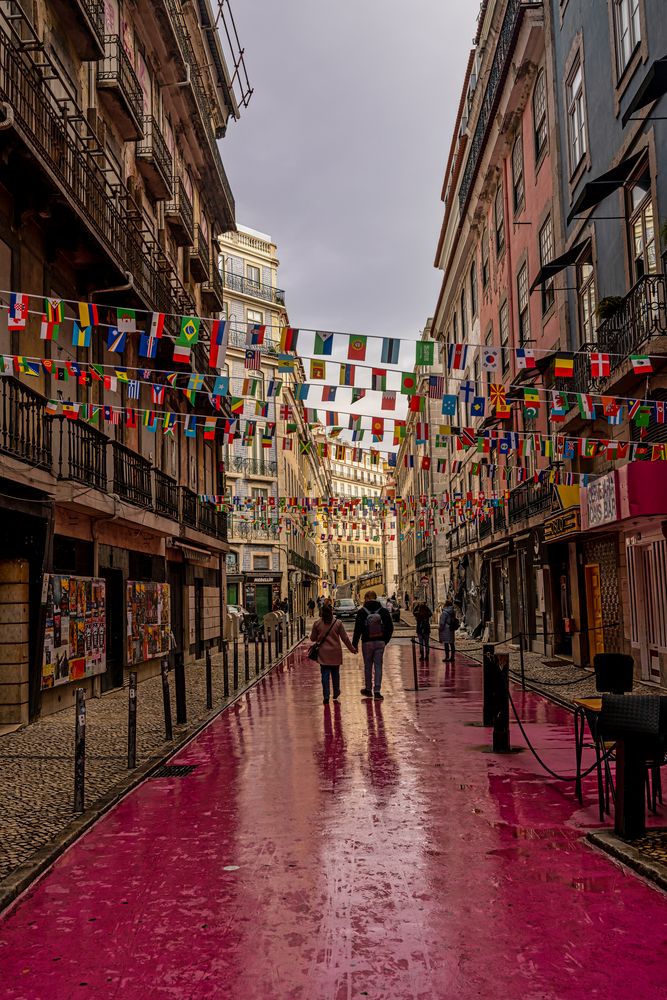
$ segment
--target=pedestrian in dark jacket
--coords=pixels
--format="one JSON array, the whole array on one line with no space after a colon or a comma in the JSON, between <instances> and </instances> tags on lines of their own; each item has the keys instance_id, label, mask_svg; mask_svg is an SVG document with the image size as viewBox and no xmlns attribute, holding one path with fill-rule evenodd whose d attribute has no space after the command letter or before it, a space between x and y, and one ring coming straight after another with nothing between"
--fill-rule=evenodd
<instances>
[{"instance_id":1,"label":"pedestrian in dark jacket","mask_svg":"<svg viewBox=\"0 0 667 1000\"><path fill-rule=\"evenodd\" d=\"M447 599L440 616L439 623L439 637L444 646L445 651L444 662L454 662L455 654L455 632L458 620L451 599Z\"/></svg>"},{"instance_id":2,"label":"pedestrian in dark jacket","mask_svg":"<svg viewBox=\"0 0 667 1000\"><path fill-rule=\"evenodd\" d=\"M311 641L319 644L318 660L320 661L323 693L323 703L328 706L330 694L330 680L333 684L333 695L334 701L338 701L340 694L340 666L343 659L341 641L352 652L358 652L350 640L345 628L339 619L334 619L332 606L324 605L322 609L320 619L314 623L311 633Z\"/></svg>"},{"instance_id":3,"label":"pedestrian in dark jacket","mask_svg":"<svg viewBox=\"0 0 667 1000\"><path fill-rule=\"evenodd\" d=\"M365 686L360 692L365 697L373 697L382 701L381 687L382 681L384 651L393 634L393 622L390 614L377 600L377 593L371 590L365 593L364 603L357 613L353 638L355 652L361 639L365 676Z\"/></svg>"},{"instance_id":4,"label":"pedestrian in dark jacket","mask_svg":"<svg viewBox=\"0 0 667 1000\"><path fill-rule=\"evenodd\" d=\"M419 602L415 607L413 612L416 623L417 636L419 641L421 659L427 659L430 651L430 634L431 628L430 623L433 613L426 602Z\"/></svg>"}]
</instances>

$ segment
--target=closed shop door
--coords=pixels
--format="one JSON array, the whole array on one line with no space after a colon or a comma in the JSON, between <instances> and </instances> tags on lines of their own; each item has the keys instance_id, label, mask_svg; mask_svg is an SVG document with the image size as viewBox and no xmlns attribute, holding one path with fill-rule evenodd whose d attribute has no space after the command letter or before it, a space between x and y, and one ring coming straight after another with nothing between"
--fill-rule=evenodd
<instances>
[{"instance_id":1,"label":"closed shop door","mask_svg":"<svg viewBox=\"0 0 667 1000\"><path fill-rule=\"evenodd\" d=\"M272 610L272 585L256 585L256 611L259 621L263 622L263 616Z\"/></svg>"},{"instance_id":2,"label":"closed shop door","mask_svg":"<svg viewBox=\"0 0 667 1000\"><path fill-rule=\"evenodd\" d=\"M663 538L639 543L628 542L628 573L630 589L631 635L632 646L639 651L642 680L657 682L661 681L660 654L667 653L667 543Z\"/></svg>"},{"instance_id":3,"label":"closed shop door","mask_svg":"<svg viewBox=\"0 0 667 1000\"><path fill-rule=\"evenodd\" d=\"M589 643L590 659L592 663L596 654L604 652L604 639L602 599L600 566L596 564L587 564L585 568L585 577L586 597L588 613Z\"/></svg>"},{"instance_id":4,"label":"closed shop door","mask_svg":"<svg viewBox=\"0 0 667 1000\"><path fill-rule=\"evenodd\" d=\"M239 583L228 583L227 588L227 605L239 605Z\"/></svg>"}]
</instances>

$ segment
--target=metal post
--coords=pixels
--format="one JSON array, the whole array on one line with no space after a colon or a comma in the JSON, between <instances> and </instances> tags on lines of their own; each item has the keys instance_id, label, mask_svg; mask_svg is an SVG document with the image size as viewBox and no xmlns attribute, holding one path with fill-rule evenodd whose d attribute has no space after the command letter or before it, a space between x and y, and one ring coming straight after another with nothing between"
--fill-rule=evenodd
<instances>
[{"instance_id":1,"label":"metal post","mask_svg":"<svg viewBox=\"0 0 667 1000\"><path fill-rule=\"evenodd\" d=\"M273 657L272 650L272 629L269 625L267 634L268 654L268 665L271 666Z\"/></svg>"},{"instance_id":2,"label":"metal post","mask_svg":"<svg viewBox=\"0 0 667 1000\"><path fill-rule=\"evenodd\" d=\"M206 703L208 711L213 709L213 696L212 673L212 658L210 649L207 649L205 654L206 660L205 669L206 667Z\"/></svg>"},{"instance_id":3,"label":"metal post","mask_svg":"<svg viewBox=\"0 0 667 1000\"><path fill-rule=\"evenodd\" d=\"M525 672L524 653L524 644L523 646L524 636L522 631L519 636L520 642L520 667L522 688L525 692L526 688Z\"/></svg>"},{"instance_id":4,"label":"metal post","mask_svg":"<svg viewBox=\"0 0 667 1000\"><path fill-rule=\"evenodd\" d=\"M168 672L169 674L168 659L164 658L161 665L162 683L163 701L165 725L165 738L168 742L173 740L173 734L171 710L170 690Z\"/></svg>"},{"instance_id":5,"label":"metal post","mask_svg":"<svg viewBox=\"0 0 667 1000\"><path fill-rule=\"evenodd\" d=\"M228 640L223 640L222 650L223 662L223 694L226 700L229 696L230 691L229 688L229 663Z\"/></svg>"},{"instance_id":6,"label":"metal post","mask_svg":"<svg viewBox=\"0 0 667 1000\"><path fill-rule=\"evenodd\" d=\"M128 769L134 769L136 765L137 712L137 671L132 671L129 676L128 699Z\"/></svg>"},{"instance_id":7,"label":"metal post","mask_svg":"<svg viewBox=\"0 0 667 1000\"><path fill-rule=\"evenodd\" d=\"M74 812L84 812L85 786L85 754L86 720L85 690L79 687L76 691L75 724L75 755L74 778Z\"/></svg>"},{"instance_id":8,"label":"metal post","mask_svg":"<svg viewBox=\"0 0 667 1000\"><path fill-rule=\"evenodd\" d=\"M278 638L277 642L278 648L278 654L280 658L283 653L283 641L284 637L283 632L283 623L279 621L278 626Z\"/></svg>"},{"instance_id":9,"label":"metal post","mask_svg":"<svg viewBox=\"0 0 667 1000\"><path fill-rule=\"evenodd\" d=\"M256 633L254 644L254 673L257 678L259 671L260 660L259 657L259 638Z\"/></svg>"},{"instance_id":10,"label":"metal post","mask_svg":"<svg viewBox=\"0 0 667 1000\"><path fill-rule=\"evenodd\" d=\"M509 719L510 715L509 702L509 653L501 653L496 656L497 667L494 682L495 690L493 728L493 752L498 753L511 753Z\"/></svg>"},{"instance_id":11,"label":"metal post","mask_svg":"<svg viewBox=\"0 0 667 1000\"><path fill-rule=\"evenodd\" d=\"M187 718L186 689L184 656L183 652L176 652L175 663L175 683L176 705L176 720L177 724L187 724Z\"/></svg>"},{"instance_id":12,"label":"metal post","mask_svg":"<svg viewBox=\"0 0 667 1000\"><path fill-rule=\"evenodd\" d=\"M261 672L263 673L265 669L265 634L263 631L261 641Z\"/></svg>"},{"instance_id":13,"label":"metal post","mask_svg":"<svg viewBox=\"0 0 667 1000\"><path fill-rule=\"evenodd\" d=\"M248 636L246 636L244 642L244 675L245 683L248 684L250 679L249 656L249 648L250 642Z\"/></svg>"},{"instance_id":14,"label":"metal post","mask_svg":"<svg viewBox=\"0 0 667 1000\"><path fill-rule=\"evenodd\" d=\"M490 727L493 725L494 715L494 705L493 700L494 690L493 686L497 667L497 662L495 652L495 647L491 644L484 644L483 650L483 726Z\"/></svg>"},{"instance_id":15,"label":"metal post","mask_svg":"<svg viewBox=\"0 0 667 1000\"><path fill-rule=\"evenodd\" d=\"M413 671L414 683L414 690L417 691L419 690L419 682L417 662L416 641L414 637L411 638L412 650Z\"/></svg>"},{"instance_id":16,"label":"metal post","mask_svg":"<svg viewBox=\"0 0 667 1000\"><path fill-rule=\"evenodd\" d=\"M616 747L615 833L624 840L632 840L645 835L646 831L645 792L645 782L646 770L644 749L639 741L631 739L619 740Z\"/></svg>"},{"instance_id":17,"label":"metal post","mask_svg":"<svg viewBox=\"0 0 667 1000\"><path fill-rule=\"evenodd\" d=\"M233 689L235 693L238 689L239 679L239 668L238 645L238 640L235 636L233 644Z\"/></svg>"}]
</instances>

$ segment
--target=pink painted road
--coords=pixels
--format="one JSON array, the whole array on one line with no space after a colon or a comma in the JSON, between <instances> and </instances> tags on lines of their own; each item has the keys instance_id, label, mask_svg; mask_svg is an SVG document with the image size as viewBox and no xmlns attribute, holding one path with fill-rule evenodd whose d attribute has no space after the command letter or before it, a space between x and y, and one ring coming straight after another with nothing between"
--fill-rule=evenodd
<instances>
[{"instance_id":1,"label":"pink painted road","mask_svg":"<svg viewBox=\"0 0 667 1000\"><path fill-rule=\"evenodd\" d=\"M572 788L546 779L529 753L499 758L481 751L488 734L467 724L480 719L480 668L461 659L453 669L433 661L430 687L414 697L408 646L388 649L384 703L361 700L359 665L349 656L344 666L342 705L322 708L318 670L298 655L217 720L175 759L197 767L189 777L146 781L64 855L52 870L8 913L0 929L0 996L5 1000L60 1000L85 997L130 1000L293 1000L348 1000L365 997L381 1000L591 1000L657 1000L667 997L667 898L586 845L581 837L597 821L590 780L583 811L575 802ZM551 765L571 773L574 758L571 716L532 694L518 699L530 733Z\"/></svg>"}]
</instances>

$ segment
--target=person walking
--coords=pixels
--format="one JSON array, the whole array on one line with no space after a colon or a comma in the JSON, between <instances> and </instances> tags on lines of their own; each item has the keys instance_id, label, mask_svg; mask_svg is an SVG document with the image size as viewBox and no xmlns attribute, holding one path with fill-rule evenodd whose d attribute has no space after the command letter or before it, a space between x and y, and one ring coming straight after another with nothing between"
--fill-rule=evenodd
<instances>
[{"instance_id":1,"label":"person walking","mask_svg":"<svg viewBox=\"0 0 667 1000\"><path fill-rule=\"evenodd\" d=\"M314 599L311 597L308 602L308 605L307 605L310 616L312 617L314 614L316 606Z\"/></svg>"},{"instance_id":2,"label":"person walking","mask_svg":"<svg viewBox=\"0 0 667 1000\"><path fill-rule=\"evenodd\" d=\"M328 706L330 698L330 686L333 685L333 698L336 703L340 696L340 667L343 656L341 642L352 652L357 653L356 649L350 640L347 632L340 619L334 619L332 606L324 604L321 610L321 617L314 623L311 633L310 640L318 645L318 659L321 669L323 696L323 704Z\"/></svg>"},{"instance_id":3,"label":"person walking","mask_svg":"<svg viewBox=\"0 0 667 1000\"><path fill-rule=\"evenodd\" d=\"M365 676L365 686L361 690L361 694L365 697L383 700L381 689L383 670L383 661L386 645L390 642L393 632L393 622L390 614L377 600L376 591L368 590L365 595L364 603L357 613L352 643L356 651L361 639Z\"/></svg>"},{"instance_id":4,"label":"person walking","mask_svg":"<svg viewBox=\"0 0 667 1000\"><path fill-rule=\"evenodd\" d=\"M459 624L451 598L448 598L445 603L439 619L439 637L445 651L444 662L454 662L455 654L455 632Z\"/></svg>"},{"instance_id":5,"label":"person walking","mask_svg":"<svg viewBox=\"0 0 667 1000\"><path fill-rule=\"evenodd\" d=\"M415 618L417 635L419 641L420 651L420 660L428 659L430 652L430 633L431 629L430 622L433 612L425 601L416 603L413 614Z\"/></svg>"}]
</instances>

